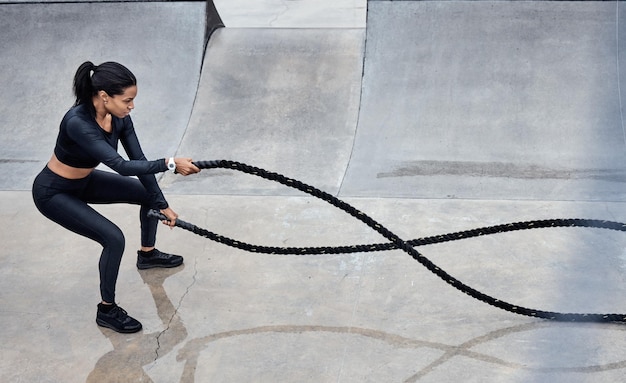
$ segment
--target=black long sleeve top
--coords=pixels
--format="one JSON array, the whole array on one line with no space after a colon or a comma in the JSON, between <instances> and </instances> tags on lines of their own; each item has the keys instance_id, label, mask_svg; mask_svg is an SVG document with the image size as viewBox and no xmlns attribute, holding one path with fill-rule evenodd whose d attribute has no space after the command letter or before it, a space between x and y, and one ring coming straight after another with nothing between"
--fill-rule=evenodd
<instances>
[{"instance_id":1,"label":"black long sleeve top","mask_svg":"<svg viewBox=\"0 0 626 383\"><path fill-rule=\"evenodd\" d=\"M112 130L110 134L99 126L84 104L73 107L67 112L61 122L54 152L59 161L70 166L80 168L92 168L102 163L123 176L136 176L151 195L153 203L153 208L163 209L169 207L153 174L167 171L167 166L164 158L150 161L146 159L135 132L133 123L129 115L121 119L112 115ZM118 142L121 142L130 160L125 160L118 152Z\"/></svg>"}]
</instances>

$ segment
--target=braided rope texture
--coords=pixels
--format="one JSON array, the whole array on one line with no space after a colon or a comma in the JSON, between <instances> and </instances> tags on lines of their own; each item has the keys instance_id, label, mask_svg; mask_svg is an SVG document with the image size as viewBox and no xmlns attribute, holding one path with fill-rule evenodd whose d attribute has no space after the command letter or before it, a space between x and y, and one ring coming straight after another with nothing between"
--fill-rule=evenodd
<instances>
[{"instance_id":1,"label":"braided rope texture","mask_svg":"<svg viewBox=\"0 0 626 383\"><path fill-rule=\"evenodd\" d=\"M609 322L626 323L626 314L563 313L526 308L497 299L481 292L461 282L436 265L416 250L415 247L499 233L542 228L567 227L580 227L597 228L621 231L626 231L626 224L612 221L577 219L554 219L518 222L487 227L405 241L369 216L343 201L319 189L283 175L242 163L228 160L218 160L214 161L197 161L193 163L201 169L221 168L235 170L288 186L325 201L359 220L386 238L389 242L383 243L330 247L278 247L258 246L239 241L220 235L179 219L176 220L176 226L225 245L254 253L307 255L320 254L336 254L381 251L400 249L406 253L444 281L462 292L480 301L512 313L533 317L557 321L580 322ZM160 212L153 210L148 214L161 219L167 219Z\"/></svg>"}]
</instances>

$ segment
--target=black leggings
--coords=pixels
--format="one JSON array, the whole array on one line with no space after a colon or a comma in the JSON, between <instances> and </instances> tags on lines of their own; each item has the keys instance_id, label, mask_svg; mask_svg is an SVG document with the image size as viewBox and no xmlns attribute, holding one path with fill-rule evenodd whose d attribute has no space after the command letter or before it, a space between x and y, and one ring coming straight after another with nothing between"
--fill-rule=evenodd
<instances>
[{"instance_id":1,"label":"black leggings","mask_svg":"<svg viewBox=\"0 0 626 383\"><path fill-rule=\"evenodd\" d=\"M149 194L139 180L110 172L95 170L87 177L75 180L63 178L55 174L46 166L35 179L32 191L35 204L43 215L71 231L100 243L103 247L99 263L101 300L111 303L115 303L115 287L126 240L121 230L113 223L87 204L129 203L141 205L140 213L141 231L141 246L150 247L155 246L158 219L146 217L149 207Z\"/></svg>"}]
</instances>

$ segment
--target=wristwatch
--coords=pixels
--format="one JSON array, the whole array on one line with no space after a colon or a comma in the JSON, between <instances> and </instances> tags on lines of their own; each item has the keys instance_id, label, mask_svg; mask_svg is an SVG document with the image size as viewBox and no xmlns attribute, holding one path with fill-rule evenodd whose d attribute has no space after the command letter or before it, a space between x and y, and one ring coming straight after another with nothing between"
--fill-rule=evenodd
<instances>
[{"instance_id":1,"label":"wristwatch","mask_svg":"<svg viewBox=\"0 0 626 383\"><path fill-rule=\"evenodd\" d=\"M170 157L167 164L168 169L175 173L176 169L176 165L173 157Z\"/></svg>"}]
</instances>

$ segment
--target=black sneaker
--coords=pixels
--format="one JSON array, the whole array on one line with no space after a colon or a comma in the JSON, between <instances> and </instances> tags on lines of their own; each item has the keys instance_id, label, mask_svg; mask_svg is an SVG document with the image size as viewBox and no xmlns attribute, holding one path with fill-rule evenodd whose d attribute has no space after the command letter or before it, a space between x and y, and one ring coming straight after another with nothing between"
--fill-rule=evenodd
<instances>
[{"instance_id":1,"label":"black sneaker","mask_svg":"<svg viewBox=\"0 0 626 383\"><path fill-rule=\"evenodd\" d=\"M108 328L121 333L132 333L140 331L142 327L141 323L135 319L129 316L125 310L113 303L113 306L108 312L101 311L100 307L98 308L96 322L100 326Z\"/></svg>"},{"instance_id":2,"label":"black sneaker","mask_svg":"<svg viewBox=\"0 0 626 383\"><path fill-rule=\"evenodd\" d=\"M142 251L138 251L137 264L137 269L162 268L170 268L180 266L183 262L183 257L166 253L161 252L157 249L153 249L148 256L144 255L146 253Z\"/></svg>"}]
</instances>

